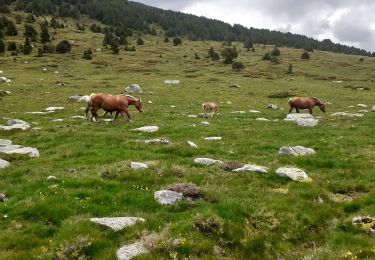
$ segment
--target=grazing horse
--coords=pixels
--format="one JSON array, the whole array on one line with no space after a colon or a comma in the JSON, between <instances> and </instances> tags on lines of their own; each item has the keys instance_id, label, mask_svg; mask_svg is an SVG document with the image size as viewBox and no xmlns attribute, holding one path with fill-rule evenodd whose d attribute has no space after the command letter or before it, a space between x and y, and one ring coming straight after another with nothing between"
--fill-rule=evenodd
<instances>
[{"instance_id":1,"label":"grazing horse","mask_svg":"<svg viewBox=\"0 0 375 260\"><path fill-rule=\"evenodd\" d=\"M292 97L294 98L290 98L288 102L288 103L290 107L289 112L290 114L294 107L295 108L297 113L299 113L299 109L308 109L311 115L312 115L312 111L313 107L318 106L322 112L326 113L325 108L325 104L316 98L314 97L308 97L304 98L300 97Z\"/></svg>"},{"instance_id":2,"label":"grazing horse","mask_svg":"<svg viewBox=\"0 0 375 260\"><path fill-rule=\"evenodd\" d=\"M128 108L129 105L134 105L141 114L143 111L141 100L136 98L132 96L124 95L115 95L115 96L104 94L97 94L91 98L87 105L86 112L86 118L88 110L91 112L93 121L97 122L97 116L98 116L97 112L100 108L108 112L116 112L114 119L115 122L119 114L123 115L126 114L130 123L131 121L131 117Z\"/></svg>"},{"instance_id":3,"label":"grazing horse","mask_svg":"<svg viewBox=\"0 0 375 260\"><path fill-rule=\"evenodd\" d=\"M202 106L204 113L204 117L207 117L207 112L210 111L211 113L212 118L215 114L217 117L218 109L218 105L213 102L206 102L202 104Z\"/></svg>"}]
</instances>

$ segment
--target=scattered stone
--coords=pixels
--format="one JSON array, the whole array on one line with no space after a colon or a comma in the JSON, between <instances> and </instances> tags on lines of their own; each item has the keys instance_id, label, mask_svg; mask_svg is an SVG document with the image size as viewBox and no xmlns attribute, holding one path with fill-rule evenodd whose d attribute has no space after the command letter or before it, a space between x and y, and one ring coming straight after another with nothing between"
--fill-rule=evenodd
<instances>
[{"instance_id":1,"label":"scattered stone","mask_svg":"<svg viewBox=\"0 0 375 260\"><path fill-rule=\"evenodd\" d=\"M360 107L365 108L369 107L367 105L363 104L359 104L356 106Z\"/></svg>"},{"instance_id":2,"label":"scattered stone","mask_svg":"<svg viewBox=\"0 0 375 260\"><path fill-rule=\"evenodd\" d=\"M133 84L129 85L128 87L126 87L124 91L125 93L134 94L134 93L139 94L143 93L143 91L139 84Z\"/></svg>"},{"instance_id":3,"label":"scattered stone","mask_svg":"<svg viewBox=\"0 0 375 260\"><path fill-rule=\"evenodd\" d=\"M357 112L362 113L368 113L370 111L366 110L360 110Z\"/></svg>"},{"instance_id":4,"label":"scattered stone","mask_svg":"<svg viewBox=\"0 0 375 260\"><path fill-rule=\"evenodd\" d=\"M36 111L38 112L26 112L26 114L41 115L45 115L51 113L55 112L54 111L42 112Z\"/></svg>"},{"instance_id":5,"label":"scattered stone","mask_svg":"<svg viewBox=\"0 0 375 260\"><path fill-rule=\"evenodd\" d=\"M352 105L348 106L348 108L355 108L353 107L355 106Z\"/></svg>"},{"instance_id":6,"label":"scattered stone","mask_svg":"<svg viewBox=\"0 0 375 260\"><path fill-rule=\"evenodd\" d=\"M233 172L237 172L242 173L246 172L251 173L260 173L264 174L268 173L268 169L269 170L267 167L255 165L247 164L242 167L234 170L233 171Z\"/></svg>"},{"instance_id":7,"label":"scattered stone","mask_svg":"<svg viewBox=\"0 0 375 260\"><path fill-rule=\"evenodd\" d=\"M148 104L152 104L153 102L149 100L148 103Z\"/></svg>"},{"instance_id":8,"label":"scattered stone","mask_svg":"<svg viewBox=\"0 0 375 260\"><path fill-rule=\"evenodd\" d=\"M211 141L217 141L222 140L222 137L207 137L203 139L206 139L204 140Z\"/></svg>"},{"instance_id":9,"label":"scattered stone","mask_svg":"<svg viewBox=\"0 0 375 260\"><path fill-rule=\"evenodd\" d=\"M81 96L77 96L73 95L75 96L71 96L67 99L75 101L81 101L79 100L83 97Z\"/></svg>"},{"instance_id":10,"label":"scattered stone","mask_svg":"<svg viewBox=\"0 0 375 260\"><path fill-rule=\"evenodd\" d=\"M191 118L197 118L197 115L189 115L186 117Z\"/></svg>"},{"instance_id":11,"label":"scattered stone","mask_svg":"<svg viewBox=\"0 0 375 260\"><path fill-rule=\"evenodd\" d=\"M276 104L268 104L267 108L277 110L278 109L278 105Z\"/></svg>"},{"instance_id":12,"label":"scattered stone","mask_svg":"<svg viewBox=\"0 0 375 260\"><path fill-rule=\"evenodd\" d=\"M30 128L30 124L22 120L18 119L9 119L6 123L6 125L4 126L0 126L0 130L4 130L7 131L16 129L21 130L26 130Z\"/></svg>"},{"instance_id":13,"label":"scattered stone","mask_svg":"<svg viewBox=\"0 0 375 260\"><path fill-rule=\"evenodd\" d=\"M302 126L313 127L318 125L319 121L319 120L314 118L311 114L305 113L295 113L291 114L288 114L284 121L291 121L296 123L297 125Z\"/></svg>"},{"instance_id":14,"label":"scattered stone","mask_svg":"<svg viewBox=\"0 0 375 260\"><path fill-rule=\"evenodd\" d=\"M66 108L62 107L49 107L44 110L46 111L52 111L63 110Z\"/></svg>"},{"instance_id":15,"label":"scattered stone","mask_svg":"<svg viewBox=\"0 0 375 260\"><path fill-rule=\"evenodd\" d=\"M206 121L202 121L201 124L204 125L210 125L210 123Z\"/></svg>"},{"instance_id":16,"label":"scattered stone","mask_svg":"<svg viewBox=\"0 0 375 260\"><path fill-rule=\"evenodd\" d=\"M260 113L260 111L254 110L249 110L250 113Z\"/></svg>"},{"instance_id":17,"label":"scattered stone","mask_svg":"<svg viewBox=\"0 0 375 260\"><path fill-rule=\"evenodd\" d=\"M31 157L39 157L40 155L38 149L30 147L24 147L20 145L13 145L11 141L9 140L0 139L0 153L9 154L18 154L27 155Z\"/></svg>"},{"instance_id":18,"label":"scattered stone","mask_svg":"<svg viewBox=\"0 0 375 260\"><path fill-rule=\"evenodd\" d=\"M241 88L241 86L237 84L232 84L227 87L231 88Z\"/></svg>"},{"instance_id":19,"label":"scattered stone","mask_svg":"<svg viewBox=\"0 0 375 260\"><path fill-rule=\"evenodd\" d=\"M127 227L135 225L138 222L145 222L145 219L136 217L115 217L111 218L90 218L91 222L105 226L115 231L119 231Z\"/></svg>"},{"instance_id":20,"label":"scattered stone","mask_svg":"<svg viewBox=\"0 0 375 260\"><path fill-rule=\"evenodd\" d=\"M280 176L281 177L287 177L295 181L301 181L299 182L305 181L309 178L308 177L306 173L302 170L298 168L288 167L281 167L276 170L276 175Z\"/></svg>"},{"instance_id":21,"label":"scattered stone","mask_svg":"<svg viewBox=\"0 0 375 260\"><path fill-rule=\"evenodd\" d=\"M164 83L169 85L173 85L180 84L180 80L165 80Z\"/></svg>"},{"instance_id":22,"label":"scattered stone","mask_svg":"<svg viewBox=\"0 0 375 260\"><path fill-rule=\"evenodd\" d=\"M187 143L190 147L194 148L198 148L198 147L195 143L191 141L187 141Z\"/></svg>"},{"instance_id":23,"label":"scattered stone","mask_svg":"<svg viewBox=\"0 0 375 260\"><path fill-rule=\"evenodd\" d=\"M7 197L4 193L0 193L0 202L5 202L9 199Z\"/></svg>"},{"instance_id":24,"label":"scattered stone","mask_svg":"<svg viewBox=\"0 0 375 260\"><path fill-rule=\"evenodd\" d=\"M55 122L63 122L65 120L63 119L55 119L51 121Z\"/></svg>"},{"instance_id":25,"label":"scattered stone","mask_svg":"<svg viewBox=\"0 0 375 260\"><path fill-rule=\"evenodd\" d=\"M314 155L315 153L315 151L311 148L306 148L302 146L296 146L292 147L286 146L284 146L280 148L278 154L281 156L295 156L293 157L299 156L310 155Z\"/></svg>"},{"instance_id":26,"label":"scattered stone","mask_svg":"<svg viewBox=\"0 0 375 260\"><path fill-rule=\"evenodd\" d=\"M355 114L343 112L338 112L333 114L330 116L341 117L362 117L365 115L363 114Z\"/></svg>"},{"instance_id":27,"label":"scattered stone","mask_svg":"<svg viewBox=\"0 0 375 260\"><path fill-rule=\"evenodd\" d=\"M11 81L11 80L5 77L0 77L0 83L10 83Z\"/></svg>"},{"instance_id":28,"label":"scattered stone","mask_svg":"<svg viewBox=\"0 0 375 260\"><path fill-rule=\"evenodd\" d=\"M156 139L145 140L145 144L169 144L172 142L167 139L163 138L158 138Z\"/></svg>"},{"instance_id":29,"label":"scattered stone","mask_svg":"<svg viewBox=\"0 0 375 260\"><path fill-rule=\"evenodd\" d=\"M16 125L17 124L21 124L28 125L30 124L22 120L18 119L9 119L6 124L8 126Z\"/></svg>"},{"instance_id":30,"label":"scattered stone","mask_svg":"<svg viewBox=\"0 0 375 260\"><path fill-rule=\"evenodd\" d=\"M372 107L372 112L375 112L375 105L373 106Z\"/></svg>"},{"instance_id":31,"label":"scattered stone","mask_svg":"<svg viewBox=\"0 0 375 260\"><path fill-rule=\"evenodd\" d=\"M353 224L360 227L361 228L365 230L373 233L374 231L375 233L375 218L367 216L362 216L358 217L354 217L352 221Z\"/></svg>"},{"instance_id":32,"label":"scattered stone","mask_svg":"<svg viewBox=\"0 0 375 260\"><path fill-rule=\"evenodd\" d=\"M80 116L76 115L77 116L73 116L70 118L75 119L88 119L84 116Z\"/></svg>"},{"instance_id":33,"label":"scattered stone","mask_svg":"<svg viewBox=\"0 0 375 260\"><path fill-rule=\"evenodd\" d=\"M55 180L58 178L56 176L50 175L52 176L48 176L47 179L48 180Z\"/></svg>"},{"instance_id":34,"label":"scattered stone","mask_svg":"<svg viewBox=\"0 0 375 260\"><path fill-rule=\"evenodd\" d=\"M233 114L244 114L247 112L243 111L234 111L229 113Z\"/></svg>"},{"instance_id":35,"label":"scattered stone","mask_svg":"<svg viewBox=\"0 0 375 260\"><path fill-rule=\"evenodd\" d=\"M199 199L203 197L202 191L194 184L190 183L175 183L177 184L172 184L166 187L166 191L167 190L173 191L178 193L182 193L182 194L184 198L193 199L191 200Z\"/></svg>"},{"instance_id":36,"label":"scattered stone","mask_svg":"<svg viewBox=\"0 0 375 260\"><path fill-rule=\"evenodd\" d=\"M337 81L331 81L334 83L338 83L339 84L343 82L344 81L335 80Z\"/></svg>"},{"instance_id":37,"label":"scattered stone","mask_svg":"<svg viewBox=\"0 0 375 260\"><path fill-rule=\"evenodd\" d=\"M216 160L208 158L196 158L195 160L194 158L194 163L199 164L210 166L210 165L219 164L223 164L223 162L219 160Z\"/></svg>"},{"instance_id":38,"label":"scattered stone","mask_svg":"<svg viewBox=\"0 0 375 260\"><path fill-rule=\"evenodd\" d=\"M154 199L159 203L163 205L170 205L174 204L183 199L183 197L182 193L177 192L169 190L159 190L161 191L156 191L154 194Z\"/></svg>"},{"instance_id":39,"label":"scattered stone","mask_svg":"<svg viewBox=\"0 0 375 260\"><path fill-rule=\"evenodd\" d=\"M2 159L0 159L0 169L3 169L9 166L11 164L7 161Z\"/></svg>"},{"instance_id":40,"label":"scattered stone","mask_svg":"<svg viewBox=\"0 0 375 260\"><path fill-rule=\"evenodd\" d=\"M148 169L148 167L145 163L137 162L131 162L131 166L130 164L131 169L136 170L141 170Z\"/></svg>"},{"instance_id":41,"label":"scattered stone","mask_svg":"<svg viewBox=\"0 0 375 260\"><path fill-rule=\"evenodd\" d=\"M135 243L121 247L116 253L116 255L118 260L129 260L135 257L140 255L149 253L149 250L144 246L142 242L135 242Z\"/></svg>"},{"instance_id":42,"label":"scattered stone","mask_svg":"<svg viewBox=\"0 0 375 260\"><path fill-rule=\"evenodd\" d=\"M159 130L159 127L157 126L144 126L146 127L137 128L132 130L132 131L136 131L150 133L155 132Z\"/></svg>"},{"instance_id":43,"label":"scattered stone","mask_svg":"<svg viewBox=\"0 0 375 260\"><path fill-rule=\"evenodd\" d=\"M271 121L271 120L264 118L256 118L256 121L263 122L267 122Z\"/></svg>"},{"instance_id":44,"label":"scattered stone","mask_svg":"<svg viewBox=\"0 0 375 260\"><path fill-rule=\"evenodd\" d=\"M175 108L176 106L175 105L171 105L170 108Z\"/></svg>"}]
</instances>

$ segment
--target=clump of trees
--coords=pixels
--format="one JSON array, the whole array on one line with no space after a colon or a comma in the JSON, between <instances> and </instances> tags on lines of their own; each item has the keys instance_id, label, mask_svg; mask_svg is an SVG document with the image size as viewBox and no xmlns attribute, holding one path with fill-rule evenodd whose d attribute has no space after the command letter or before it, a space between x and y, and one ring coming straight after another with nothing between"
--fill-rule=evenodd
<instances>
[{"instance_id":1,"label":"clump of trees","mask_svg":"<svg viewBox=\"0 0 375 260\"><path fill-rule=\"evenodd\" d=\"M224 59L224 63L227 64L232 64L234 59L236 59L238 57L238 53L235 46L232 48L224 48L226 49L222 50L221 55Z\"/></svg>"},{"instance_id":2,"label":"clump of trees","mask_svg":"<svg viewBox=\"0 0 375 260\"><path fill-rule=\"evenodd\" d=\"M175 37L173 40L174 47L175 46L177 46L182 44L182 39L178 37Z\"/></svg>"},{"instance_id":3,"label":"clump of trees","mask_svg":"<svg viewBox=\"0 0 375 260\"><path fill-rule=\"evenodd\" d=\"M208 54L209 58L210 58L214 61L216 61L220 59L220 57L219 53L215 52L214 48L212 47L208 50Z\"/></svg>"},{"instance_id":4,"label":"clump of trees","mask_svg":"<svg viewBox=\"0 0 375 260\"><path fill-rule=\"evenodd\" d=\"M90 48L89 49L84 51L82 58L86 60L91 60L92 58L92 52Z\"/></svg>"},{"instance_id":5,"label":"clump of trees","mask_svg":"<svg viewBox=\"0 0 375 260\"><path fill-rule=\"evenodd\" d=\"M245 67L245 65L241 62L233 62L232 64L232 68L233 70L238 72L244 69Z\"/></svg>"},{"instance_id":6,"label":"clump of trees","mask_svg":"<svg viewBox=\"0 0 375 260\"><path fill-rule=\"evenodd\" d=\"M27 39L28 36L32 42L36 42L38 33L37 32L33 26L29 24L25 24L24 29L25 27L24 35Z\"/></svg>"},{"instance_id":7,"label":"clump of trees","mask_svg":"<svg viewBox=\"0 0 375 260\"><path fill-rule=\"evenodd\" d=\"M18 35L18 32L15 25L13 21L10 20L3 16L1 17L0 18L0 35L3 36L3 35L8 36L14 36Z\"/></svg>"},{"instance_id":8,"label":"clump of trees","mask_svg":"<svg viewBox=\"0 0 375 260\"><path fill-rule=\"evenodd\" d=\"M71 45L67 40L63 40L59 42L56 46L56 52L59 53L66 53L71 51Z\"/></svg>"},{"instance_id":9,"label":"clump of trees","mask_svg":"<svg viewBox=\"0 0 375 260\"><path fill-rule=\"evenodd\" d=\"M144 40L142 38L138 38L137 41L137 45L144 45Z\"/></svg>"},{"instance_id":10,"label":"clump of trees","mask_svg":"<svg viewBox=\"0 0 375 260\"><path fill-rule=\"evenodd\" d=\"M305 52L302 53L301 58L302 59L306 60L310 59L310 54L309 53L305 51Z\"/></svg>"}]
</instances>

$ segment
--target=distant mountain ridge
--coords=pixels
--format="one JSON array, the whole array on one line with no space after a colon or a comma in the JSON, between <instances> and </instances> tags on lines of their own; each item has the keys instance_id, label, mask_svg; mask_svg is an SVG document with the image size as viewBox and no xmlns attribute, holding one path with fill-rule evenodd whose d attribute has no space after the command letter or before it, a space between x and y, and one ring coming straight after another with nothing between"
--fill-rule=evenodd
<instances>
[{"instance_id":1,"label":"distant mountain ridge","mask_svg":"<svg viewBox=\"0 0 375 260\"><path fill-rule=\"evenodd\" d=\"M107 0L105 1L97 0L0 0L0 4L5 4L16 3L16 9L21 10L39 15L53 15L67 17L79 18L82 13L103 23L111 26L143 31L148 32L153 32L152 28L156 24L162 27L165 31L166 36L170 37L179 36L185 36L192 40L236 41L257 43L298 48L303 48L307 50L312 50L314 49L349 54L368 56L375 56L375 54L359 48L346 46L338 43L334 43L328 39L321 41L300 34L286 33L265 29L247 28L239 24L231 25L221 21L173 11L161 9L134 2L123 0Z\"/></svg>"}]
</instances>

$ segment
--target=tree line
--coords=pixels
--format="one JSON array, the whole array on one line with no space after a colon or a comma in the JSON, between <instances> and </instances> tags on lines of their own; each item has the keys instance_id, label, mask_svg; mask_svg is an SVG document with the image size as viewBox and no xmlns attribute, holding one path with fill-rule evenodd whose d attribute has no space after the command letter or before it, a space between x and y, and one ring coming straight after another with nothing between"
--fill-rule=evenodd
<instances>
[{"instance_id":1,"label":"tree line","mask_svg":"<svg viewBox=\"0 0 375 260\"><path fill-rule=\"evenodd\" d=\"M336 43L328 39L321 41L300 34L286 33L265 29L247 28L239 24L231 25L220 21L174 11L160 9L137 3L124 0L108 0L104 1L98 0L20 0L16 1L6 0L0 0L0 3L16 2L16 10L22 10L39 15L53 15L61 17L72 17L78 19L84 14L105 24L113 26L125 32L129 33L130 29L151 33L155 33L154 24L158 24L164 29L166 37L185 36L192 40L236 41L244 42L249 41L262 44L300 48L308 50L319 50L366 56L375 56L375 52L372 53L365 50Z\"/></svg>"}]
</instances>

